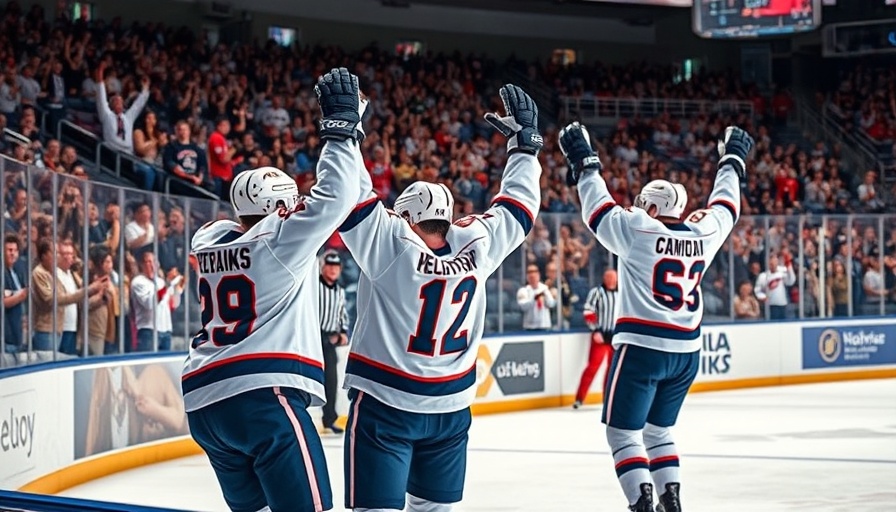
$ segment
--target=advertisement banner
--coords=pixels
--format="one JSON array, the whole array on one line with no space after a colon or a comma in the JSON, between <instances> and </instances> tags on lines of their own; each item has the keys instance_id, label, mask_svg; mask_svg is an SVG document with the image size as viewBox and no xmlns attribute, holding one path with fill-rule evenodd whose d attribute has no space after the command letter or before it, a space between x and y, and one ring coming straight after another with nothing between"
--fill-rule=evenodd
<instances>
[{"instance_id":1,"label":"advertisement banner","mask_svg":"<svg viewBox=\"0 0 896 512\"><path fill-rule=\"evenodd\" d=\"M490 372L503 395L507 396L530 393L540 393L545 391L545 366L544 341L532 341L528 342L503 344L491 367Z\"/></svg>"},{"instance_id":2,"label":"advertisement banner","mask_svg":"<svg viewBox=\"0 0 896 512\"><path fill-rule=\"evenodd\" d=\"M71 423L71 404L66 394L60 394L60 389L70 389L70 375L63 371L48 371L0 380L0 488L14 488L72 462L71 438L59 436L61 422Z\"/></svg>"},{"instance_id":3,"label":"advertisement banner","mask_svg":"<svg viewBox=\"0 0 896 512\"><path fill-rule=\"evenodd\" d=\"M178 386L183 361L179 359L173 361L101 367L74 371L74 457L78 459L147 442L185 435L188 431L182 398Z\"/></svg>"},{"instance_id":4,"label":"advertisement banner","mask_svg":"<svg viewBox=\"0 0 896 512\"><path fill-rule=\"evenodd\" d=\"M802 327L802 369L818 369L848 366L866 366L896 364L896 324L857 324L844 326Z\"/></svg>"}]
</instances>

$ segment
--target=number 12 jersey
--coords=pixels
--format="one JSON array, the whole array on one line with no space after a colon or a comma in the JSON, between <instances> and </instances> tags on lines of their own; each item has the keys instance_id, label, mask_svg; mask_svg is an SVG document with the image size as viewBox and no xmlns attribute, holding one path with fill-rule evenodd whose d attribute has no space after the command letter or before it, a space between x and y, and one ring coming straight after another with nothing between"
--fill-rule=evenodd
<instances>
[{"instance_id":1,"label":"number 12 jersey","mask_svg":"<svg viewBox=\"0 0 896 512\"><path fill-rule=\"evenodd\" d=\"M340 229L344 241L362 270L357 293L357 320L352 335L352 346L347 365L344 387L364 391L380 401L398 409L420 413L443 413L461 410L470 406L475 396L477 352L484 328L486 305L486 280L512 251L520 245L531 228L538 210L540 195L538 181L542 170L535 156L518 153L509 157L499 193L486 213L460 219L448 230L446 246L439 250L430 250L401 217L386 209L375 197L359 203ZM362 198L372 197L372 188L368 177L362 183ZM359 153L357 166L364 168Z\"/></svg>"}]
</instances>

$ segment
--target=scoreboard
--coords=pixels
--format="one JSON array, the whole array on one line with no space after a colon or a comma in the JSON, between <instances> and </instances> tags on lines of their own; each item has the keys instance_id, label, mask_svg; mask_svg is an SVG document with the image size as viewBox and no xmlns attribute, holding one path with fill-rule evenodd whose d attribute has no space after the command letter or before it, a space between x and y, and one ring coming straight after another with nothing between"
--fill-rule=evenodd
<instances>
[{"instance_id":1,"label":"scoreboard","mask_svg":"<svg viewBox=\"0 0 896 512\"><path fill-rule=\"evenodd\" d=\"M695 0L693 7L693 29L698 36L706 38L752 38L764 36L786 35L814 30L819 27L821 20L821 0Z\"/></svg>"}]
</instances>

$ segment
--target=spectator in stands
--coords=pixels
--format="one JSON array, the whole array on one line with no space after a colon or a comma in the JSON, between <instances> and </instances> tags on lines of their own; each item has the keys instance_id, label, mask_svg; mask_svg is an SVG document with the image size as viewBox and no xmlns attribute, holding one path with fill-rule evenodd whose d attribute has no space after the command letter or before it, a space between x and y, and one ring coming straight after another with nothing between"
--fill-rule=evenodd
<instances>
[{"instance_id":1,"label":"spectator in stands","mask_svg":"<svg viewBox=\"0 0 896 512\"><path fill-rule=\"evenodd\" d=\"M100 300L92 301L88 321L88 355L99 355L114 353L117 328L118 324L117 319L121 313L117 287L111 280L114 263L112 253L103 244L91 248L89 252L90 267L89 272L91 283L105 280L105 285L99 294Z\"/></svg>"},{"instance_id":2,"label":"spectator in stands","mask_svg":"<svg viewBox=\"0 0 896 512\"><path fill-rule=\"evenodd\" d=\"M213 183L213 191L223 200L229 200L230 185L234 177L234 166L238 165L243 161L237 154L238 150L227 138L231 130L231 123L227 116L221 115L216 122L216 129L209 138L208 147L209 173Z\"/></svg>"},{"instance_id":3,"label":"spectator in stands","mask_svg":"<svg viewBox=\"0 0 896 512\"><path fill-rule=\"evenodd\" d=\"M276 95L271 98L271 103L269 107L263 108L259 116L263 130L263 135L267 140L272 141L279 138L283 131L289 127L290 123L290 114L282 107L283 100L281 96Z\"/></svg>"},{"instance_id":4,"label":"spectator in stands","mask_svg":"<svg viewBox=\"0 0 896 512\"><path fill-rule=\"evenodd\" d=\"M832 263L832 271L826 282L827 292L827 300L828 316L839 317L845 317L849 316L849 304L850 300L849 287L849 278L846 274L845 266L841 260L834 260Z\"/></svg>"},{"instance_id":5,"label":"spectator in stands","mask_svg":"<svg viewBox=\"0 0 896 512\"><path fill-rule=\"evenodd\" d=\"M22 105L28 105L33 106L37 105L38 98L42 96L41 87L34 77L36 71L31 65L27 65L22 68L21 73L16 79L18 88L20 93L20 100Z\"/></svg>"},{"instance_id":6,"label":"spectator in stands","mask_svg":"<svg viewBox=\"0 0 896 512\"><path fill-rule=\"evenodd\" d=\"M880 254L875 248L867 255L865 264L866 268L862 279L862 283L865 294L866 301L872 304L876 304L887 298L888 292L883 275L881 271Z\"/></svg>"},{"instance_id":7,"label":"spectator in stands","mask_svg":"<svg viewBox=\"0 0 896 512\"><path fill-rule=\"evenodd\" d=\"M20 270L16 268L19 257L21 243L17 235L10 233L5 236L4 241L3 264L4 270L4 291L3 300L4 314L3 337L5 344L5 353L15 354L23 349L23 315L25 307L23 303L27 300L28 296L27 282Z\"/></svg>"},{"instance_id":8,"label":"spectator in stands","mask_svg":"<svg viewBox=\"0 0 896 512\"><path fill-rule=\"evenodd\" d=\"M18 124L18 111L20 104L20 93L16 78L14 66L9 66L5 72L3 80L0 84L0 113L6 117L8 125L15 126Z\"/></svg>"},{"instance_id":9,"label":"spectator in stands","mask_svg":"<svg viewBox=\"0 0 896 512\"><path fill-rule=\"evenodd\" d=\"M42 105L47 109L47 129L52 133L56 133L56 128L59 122L65 117L66 85L63 76L63 65L62 61L54 58L48 67L43 79L42 88L47 91Z\"/></svg>"},{"instance_id":10,"label":"spectator in stands","mask_svg":"<svg viewBox=\"0 0 896 512\"><path fill-rule=\"evenodd\" d=\"M147 110L143 117L143 122L134 128L133 135L134 154L149 166L156 168L162 166L162 156L164 149L168 142L168 134L159 128L158 118L154 111ZM161 191L161 185L157 176L155 176L153 186L150 190L154 190Z\"/></svg>"},{"instance_id":11,"label":"spectator in stands","mask_svg":"<svg viewBox=\"0 0 896 512\"><path fill-rule=\"evenodd\" d=\"M152 211L150 205L144 201L135 206L133 214L133 220L125 226L125 236L126 248L134 254L135 258L139 258L143 252L151 251L155 237L155 227L152 221Z\"/></svg>"},{"instance_id":12,"label":"spectator in stands","mask_svg":"<svg viewBox=\"0 0 896 512\"><path fill-rule=\"evenodd\" d=\"M75 147L68 145L63 146L59 157L58 172L69 174L75 174L75 168L78 167L78 156Z\"/></svg>"},{"instance_id":13,"label":"spectator in stands","mask_svg":"<svg viewBox=\"0 0 896 512\"><path fill-rule=\"evenodd\" d=\"M177 122L175 129L175 139L169 142L165 148L163 160L165 171L170 175L175 176L194 186L202 186L204 182L206 173L206 157L201 148L192 142L190 124L186 121L182 120Z\"/></svg>"},{"instance_id":14,"label":"spectator in stands","mask_svg":"<svg viewBox=\"0 0 896 512\"><path fill-rule=\"evenodd\" d=\"M44 168L56 172L62 172L61 162L60 158L61 154L61 145L59 141L55 139L49 139L40 156L35 163L37 167Z\"/></svg>"},{"instance_id":15,"label":"spectator in stands","mask_svg":"<svg viewBox=\"0 0 896 512\"><path fill-rule=\"evenodd\" d=\"M107 99L107 87L105 80L106 60L102 60L99 65L96 72L97 93L97 110L103 130L103 140L113 148L128 155L135 155L133 136L134 123L142 111L149 97L149 79L146 75L141 79L142 91L137 97L129 109L124 110L124 98L117 93ZM135 163L134 169L140 180L139 185L145 190L154 190L156 175L155 169L150 165L142 163ZM113 74L110 78L110 82L115 79ZM110 86L110 91L115 89Z\"/></svg>"},{"instance_id":16,"label":"spectator in stands","mask_svg":"<svg viewBox=\"0 0 896 512\"><path fill-rule=\"evenodd\" d=\"M561 303L561 328L565 330L570 329L570 322L574 305L579 302L579 296L573 293L564 275L557 270L557 263L551 260L545 267L545 280L544 284L549 288L550 293L555 299L559 298Z\"/></svg>"},{"instance_id":17,"label":"spectator in stands","mask_svg":"<svg viewBox=\"0 0 896 512\"><path fill-rule=\"evenodd\" d=\"M373 153L373 158L365 161L366 167L371 176L373 184L373 188L380 200L386 201L390 203L394 199L392 186L393 172L391 165L391 159L388 148L388 144L375 146Z\"/></svg>"},{"instance_id":18,"label":"spectator in stands","mask_svg":"<svg viewBox=\"0 0 896 512\"><path fill-rule=\"evenodd\" d=\"M735 319L750 319L752 320L759 319L761 313L759 303L753 293L753 285L748 281L742 281L738 287L738 292L734 299Z\"/></svg>"},{"instance_id":19,"label":"spectator in stands","mask_svg":"<svg viewBox=\"0 0 896 512\"><path fill-rule=\"evenodd\" d=\"M70 269L74 259L74 249L70 243L54 244L52 240L44 238L38 243L37 254L39 263L32 272L32 290L34 317L34 331L32 343L33 350L50 351L59 350L71 354L75 353L78 320L77 307L86 298L93 299L105 288L108 278L98 280L86 287L80 287L80 276L71 273ZM58 246L57 266L54 266L54 252ZM71 305L74 309L65 309Z\"/></svg>"},{"instance_id":20,"label":"spectator in stands","mask_svg":"<svg viewBox=\"0 0 896 512\"><path fill-rule=\"evenodd\" d=\"M154 351L154 332L158 341L157 350L162 351L171 350L172 321L171 311L177 308L185 285L182 277L176 269L169 271L164 279L159 276L159 271L154 253L146 250L138 260L139 264L139 273L131 280L131 300L137 332L137 351Z\"/></svg>"},{"instance_id":21,"label":"spectator in stands","mask_svg":"<svg viewBox=\"0 0 896 512\"><path fill-rule=\"evenodd\" d=\"M783 253L785 260L783 265L779 265L779 256L773 252L769 257L767 270L759 274L756 281L755 294L758 300L769 305L769 319L776 320L786 319L786 310L789 300L787 288L794 285L796 279L789 253Z\"/></svg>"},{"instance_id":22,"label":"spectator in stands","mask_svg":"<svg viewBox=\"0 0 896 512\"><path fill-rule=\"evenodd\" d=\"M556 305L556 301L548 286L541 281L540 271L536 265L528 265L526 277L527 284L519 289L517 293L517 302L523 313L523 329L532 331L545 330L551 329L551 311Z\"/></svg>"},{"instance_id":23,"label":"spectator in stands","mask_svg":"<svg viewBox=\"0 0 896 512\"><path fill-rule=\"evenodd\" d=\"M877 174L873 171L867 171L864 177L864 181L858 188L857 192L859 200L864 211L869 212L882 212L885 207L884 202L879 198L876 183Z\"/></svg>"}]
</instances>

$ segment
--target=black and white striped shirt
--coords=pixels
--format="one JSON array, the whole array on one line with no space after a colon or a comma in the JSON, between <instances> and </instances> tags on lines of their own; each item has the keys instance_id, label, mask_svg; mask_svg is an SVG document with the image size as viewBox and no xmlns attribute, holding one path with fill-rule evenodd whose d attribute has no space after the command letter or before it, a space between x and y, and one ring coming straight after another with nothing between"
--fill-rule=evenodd
<instances>
[{"instance_id":1,"label":"black and white striped shirt","mask_svg":"<svg viewBox=\"0 0 896 512\"><path fill-rule=\"evenodd\" d=\"M337 283L329 285L321 275L319 282L319 298L320 320L321 331L328 333L346 333L348 329L348 317L346 308L345 293L344 288Z\"/></svg>"},{"instance_id":2,"label":"black and white striped shirt","mask_svg":"<svg viewBox=\"0 0 896 512\"><path fill-rule=\"evenodd\" d=\"M614 332L616 321L616 305L618 290L608 290L603 286L599 286L592 289L589 293L584 307L585 311L593 311L597 316L598 324L595 330L605 334Z\"/></svg>"}]
</instances>

